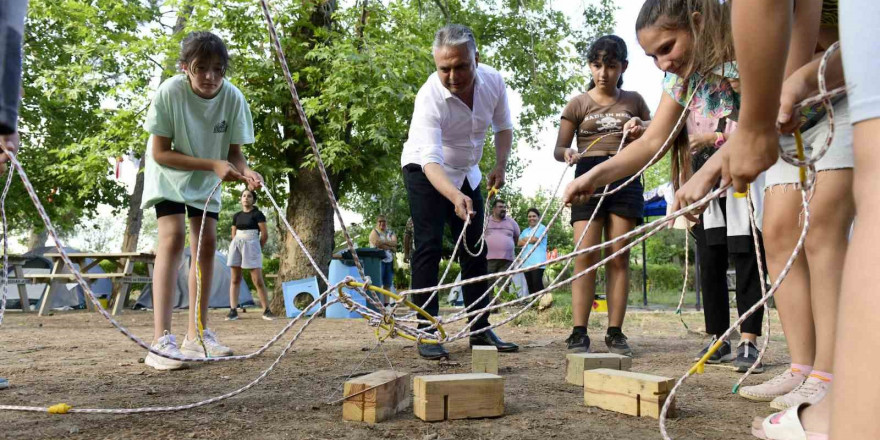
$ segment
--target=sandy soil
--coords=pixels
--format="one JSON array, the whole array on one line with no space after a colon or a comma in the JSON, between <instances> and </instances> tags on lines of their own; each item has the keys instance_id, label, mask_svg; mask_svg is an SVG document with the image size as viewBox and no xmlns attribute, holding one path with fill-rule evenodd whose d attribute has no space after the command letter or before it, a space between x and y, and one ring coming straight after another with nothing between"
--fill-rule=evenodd
<instances>
[{"instance_id":1,"label":"sandy soil","mask_svg":"<svg viewBox=\"0 0 880 440\"><path fill-rule=\"evenodd\" d=\"M245 393L216 404L187 411L141 415L62 415L0 411L0 438L15 439L56 438L94 439L140 438L163 439L195 438L394 439L645 439L660 438L657 420L633 417L583 406L582 390L565 382L565 328L505 326L498 334L524 346L520 353L500 355L500 373L505 379L505 414L502 418L428 423L416 419L410 410L375 426L341 420L341 405L326 404L340 396L338 388L375 346L373 331L363 320L317 320L308 328L293 349L264 381ZM234 390L256 378L280 354L280 343L254 360L195 365L177 372L155 372L141 363L144 353L96 314L85 312L60 312L45 318L9 312L0 328L0 377L10 378L11 388L0 391L0 404L46 406L62 402L78 407L140 407L190 403ZM674 438L701 439L748 439L751 418L772 412L767 404L746 401L729 392L739 374L726 368L711 367L685 384L677 402L679 416L668 424ZM688 369L706 337L685 331L675 314L668 312L633 312L629 314L624 328L636 353L632 370L677 378ZM448 344L453 359L445 364L419 359L413 345L397 339L382 345L387 358L377 349L356 373L361 374L389 366L415 374L470 372L470 357L466 341ZM235 322L224 322L222 311L212 311L210 319L221 340L241 353L253 351L284 325L284 321L264 322L254 310ZM773 367L749 380L753 384L781 371L788 359L777 322L767 361ZM127 311L119 320L144 338L151 334L152 314ZM606 351L602 341L604 316L595 316L591 328L594 351ZM690 312L684 315L692 330L702 328L702 314ZM182 329L183 313L175 313L175 326Z\"/></svg>"}]
</instances>

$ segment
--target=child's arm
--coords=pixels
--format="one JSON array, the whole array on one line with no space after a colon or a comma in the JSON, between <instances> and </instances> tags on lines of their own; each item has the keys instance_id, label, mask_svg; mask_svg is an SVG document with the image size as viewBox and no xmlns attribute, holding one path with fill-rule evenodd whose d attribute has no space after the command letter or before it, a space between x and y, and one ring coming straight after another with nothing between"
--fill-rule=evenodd
<instances>
[{"instance_id":1,"label":"child's arm","mask_svg":"<svg viewBox=\"0 0 880 440\"><path fill-rule=\"evenodd\" d=\"M792 133L800 124L799 115L794 112L794 106L803 100L819 93L818 80L818 73L821 62L821 56L796 71L785 81L782 88L780 109L778 118L779 130L784 133ZM825 74L826 85L828 90L844 85L844 75L840 50L830 56L827 64Z\"/></svg>"},{"instance_id":2,"label":"child's arm","mask_svg":"<svg viewBox=\"0 0 880 440\"><path fill-rule=\"evenodd\" d=\"M244 180L245 178L232 164L226 161L197 158L174 151L171 147L173 142L170 138L153 134L152 151L154 160L158 163L162 165L181 170L198 171L211 171L218 175L223 181L231 181Z\"/></svg>"},{"instance_id":3,"label":"child's arm","mask_svg":"<svg viewBox=\"0 0 880 440\"><path fill-rule=\"evenodd\" d=\"M785 78L789 77L797 70L811 61L815 52L820 33L822 9L822 0L795 0L795 4L791 38L785 70Z\"/></svg>"},{"instance_id":4,"label":"child's arm","mask_svg":"<svg viewBox=\"0 0 880 440\"><path fill-rule=\"evenodd\" d=\"M243 177L241 180L247 181L249 189L253 190L261 187L263 183L263 179L261 175L248 167L247 161L242 152L240 144L230 144L228 155L227 157L228 161L234 165L236 169L240 170Z\"/></svg>"},{"instance_id":5,"label":"child's arm","mask_svg":"<svg viewBox=\"0 0 880 440\"><path fill-rule=\"evenodd\" d=\"M775 124L790 36L792 16L792 0L737 0L733 3L732 28L742 91L742 95L738 129L733 133L727 143L729 152L723 155L722 171L726 179L732 179L736 191L745 192L748 184L777 161L779 144Z\"/></svg>"},{"instance_id":6,"label":"child's arm","mask_svg":"<svg viewBox=\"0 0 880 440\"><path fill-rule=\"evenodd\" d=\"M574 138L577 128L574 122L570 121L567 119L561 119L560 125L557 138L556 145L554 149L554 158L558 161L572 164L574 150L570 147Z\"/></svg>"},{"instance_id":7,"label":"child's arm","mask_svg":"<svg viewBox=\"0 0 880 440\"><path fill-rule=\"evenodd\" d=\"M684 108L667 94L664 93L654 118L642 137L633 142L612 158L595 167L569 184L563 196L564 203L577 203L587 201L597 187L609 184L621 179L632 175L644 167L664 144L668 138L673 139L677 133L670 134L674 128Z\"/></svg>"},{"instance_id":8,"label":"child's arm","mask_svg":"<svg viewBox=\"0 0 880 440\"><path fill-rule=\"evenodd\" d=\"M231 228L231 239L234 239L237 231L237 229L235 225L234 224Z\"/></svg>"},{"instance_id":9,"label":"child's arm","mask_svg":"<svg viewBox=\"0 0 880 440\"><path fill-rule=\"evenodd\" d=\"M265 247L268 237L267 227L265 222L260 222L259 221L258 226L260 233L260 241L261 247Z\"/></svg>"}]
</instances>

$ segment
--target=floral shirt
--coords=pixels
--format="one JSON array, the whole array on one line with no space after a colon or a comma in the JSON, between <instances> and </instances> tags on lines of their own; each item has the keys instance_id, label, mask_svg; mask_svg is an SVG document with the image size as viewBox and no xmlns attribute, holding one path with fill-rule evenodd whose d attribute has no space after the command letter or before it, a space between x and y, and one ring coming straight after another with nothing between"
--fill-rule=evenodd
<instances>
[{"instance_id":1,"label":"floral shirt","mask_svg":"<svg viewBox=\"0 0 880 440\"><path fill-rule=\"evenodd\" d=\"M683 78L673 74L666 74L663 84L664 91L682 106L688 106L688 98L693 95L689 108L692 112L696 112L701 116L714 119L720 119L724 117L734 120L738 119L738 110L740 106L740 94L735 91L731 85L729 79L739 80L738 70L735 62L728 62L717 67L709 74L704 77L699 74L694 74L687 78Z\"/></svg>"}]
</instances>

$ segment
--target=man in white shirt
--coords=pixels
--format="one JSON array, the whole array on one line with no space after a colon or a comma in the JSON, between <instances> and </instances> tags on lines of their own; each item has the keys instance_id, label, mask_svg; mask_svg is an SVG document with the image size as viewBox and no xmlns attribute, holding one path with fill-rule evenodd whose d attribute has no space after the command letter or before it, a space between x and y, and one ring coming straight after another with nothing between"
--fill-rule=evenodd
<instances>
[{"instance_id":1,"label":"man in white shirt","mask_svg":"<svg viewBox=\"0 0 880 440\"><path fill-rule=\"evenodd\" d=\"M444 227L448 222L454 237L458 238L466 218L470 218L465 240L471 249L477 249L483 226L483 200L479 187L482 177L479 166L487 130L490 124L493 128L497 164L487 177L487 186L499 189L505 184L505 170L512 143L512 125L504 81L497 71L480 63L473 32L465 26L450 24L440 29L435 35L433 53L437 72L431 75L418 92L408 138L404 146L401 160L414 228L415 250L412 256L412 288L434 287L438 282ZM474 258L462 250L458 253L462 279L485 275L487 271L486 251ZM502 352L518 351L518 345L502 341L489 329L470 338L470 345L494 345ZM419 354L426 359L448 358L448 352L439 344L419 344ZM463 286L465 304L470 305L488 289L486 281ZM474 322L472 330L488 328L488 312ZM439 310L437 296L423 308L436 317ZM483 309L490 302L490 293L470 310ZM421 305L429 295L415 295L414 302Z\"/></svg>"}]
</instances>

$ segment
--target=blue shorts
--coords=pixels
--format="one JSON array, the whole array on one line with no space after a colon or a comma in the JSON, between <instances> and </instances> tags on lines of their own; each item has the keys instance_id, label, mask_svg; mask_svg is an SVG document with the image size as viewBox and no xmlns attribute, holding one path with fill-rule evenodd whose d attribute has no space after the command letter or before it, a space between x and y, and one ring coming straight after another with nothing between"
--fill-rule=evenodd
<instances>
[{"instance_id":1,"label":"blue shorts","mask_svg":"<svg viewBox=\"0 0 880 440\"><path fill-rule=\"evenodd\" d=\"M382 286L390 288L393 284L394 273L393 272L393 261L391 262L381 262L381 276Z\"/></svg>"}]
</instances>

